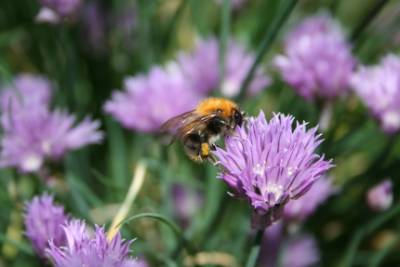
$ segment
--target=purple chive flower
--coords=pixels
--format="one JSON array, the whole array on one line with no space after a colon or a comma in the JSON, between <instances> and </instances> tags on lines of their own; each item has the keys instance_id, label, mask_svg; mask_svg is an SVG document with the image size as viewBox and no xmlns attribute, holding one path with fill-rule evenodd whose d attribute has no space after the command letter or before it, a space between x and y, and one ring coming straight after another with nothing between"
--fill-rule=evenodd
<instances>
[{"instance_id":1,"label":"purple chive flower","mask_svg":"<svg viewBox=\"0 0 400 267\"><path fill-rule=\"evenodd\" d=\"M219 73L219 50L218 41L215 37L203 40L200 40L192 53L182 53L178 56L178 60L185 75L190 82L193 89L203 94L207 94L214 90L218 89L220 80ZM248 52L240 43L230 40L227 46L225 57L225 75L220 88L223 95L233 97L239 93L241 84L250 68L254 60L254 55ZM253 79L249 86L249 92L253 94L257 93L270 84L270 78L266 76L260 67L256 71Z\"/></svg>"},{"instance_id":2,"label":"purple chive flower","mask_svg":"<svg viewBox=\"0 0 400 267\"><path fill-rule=\"evenodd\" d=\"M66 246L59 247L51 240L46 254L56 267L79 267L83 266L88 267L97 267L101 266L108 267L139 267L134 259L129 256L131 241L126 241L122 239L119 232L111 241L107 240L107 237L103 227L97 227L93 236L89 235L86 224L84 222L77 220L73 220L63 227L67 241Z\"/></svg>"},{"instance_id":3,"label":"purple chive flower","mask_svg":"<svg viewBox=\"0 0 400 267\"><path fill-rule=\"evenodd\" d=\"M84 119L81 123L77 124L74 116L60 110L50 111L48 107L51 95L49 83L46 79L33 76L24 75L17 77L13 87L6 88L0 97L1 109L1 122L4 133L1 142L0 163L0 167L15 167L24 172L34 172L39 171L45 160L58 160L68 151L80 148L88 144L101 142L102 138L102 133L97 130L100 125L98 121L92 121L88 118Z\"/></svg>"},{"instance_id":4,"label":"purple chive flower","mask_svg":"<svg viewBox=\"0 0 400 267\"><path fill-rule=\"evenodd\" d=\"M172 188L172 196L175 213L176 217L178 218L181 223L183 227L187 228L189 225L191 220L198 210L202 208L204 200L203 196L200 192L193 189L187 187L182 184L174 184Z\"/></svg>"},{"instance_id":5,"label":"purple chive flower","mask_svg":"<svg viewBox=\"0 0 400 267\"><path fill-rule=\"evenodd\" d=\"M267 226L281 217L284 205L301 197L312 187L314 183L332 167L331 161L327 161L314 152L321 142L321 135L317 134L317 128L306 130L306 123L296 122L293 130L294 117L276 114L268 123L262 111L257 118L250 118L245 126L236 128L236 134L225 139L225 149L218 148L215 154L219 163L225 171L219 174L219 178L221 178L234 190L237 195L246 199L250 202L254 210L253 227L260 228Z\"/></svg>"},{"instance_id":6,"label":"purple chive flower","mask_svg":"<svg viewBox=\"0 0 400 267\"><path fill-rule=\"evenodd\" d=\"M308 192L304 194L304 196L296 201L291 201L285 206L283 215L286 220L293 221L303 221L308 217L324 202L333 194L338 190L332 185L332 181L327 177L323 177L316 181L315 183Z\"/></svg>"},{"instance_id":7,"label":"purple chive flower","mask_svg":"<svg viewBox=\"0 0 400 267\"><path fill-rule=\"evenodd\" d=\"M400 128L400 57L393 54L389 54L382 59L379 65L368 67L362 67L352 76L351 84L355 91L378 121L385 132L390 133L398 132Z\"/></svg>"},{"instance_id":8,"label":"purple chive flower","mask_svg":"<svg viewBox=\"0 0 400 267\"><path fill-rule=\"evenodd\" d=\"M331 99L342 95L346 92L353 69L355 65L355 61L351 54L350 46L347 42L340 26L328 15L319 15L307 19L303 22L292 32L287 36L284 47L284 55L280 55L275 58L275 64L280 72L283 79L297 91L297 93L308 100L316 99Z\"/></svg>"},{"instance_id":9,"label":"purple chive flower","mask_svg":"<svg viewBox=\"0 0 400 267\"><path fill-rule=\"evenodd\" d=\"M52 84L45 78L41 76L32 75L26 74L21 74L16 77L13 81L12 86L2 88L2 92L0 100L2 116L4 121L4 114L7 112L13 112L18 110L24 107L47 106L50 104L51 96L51 92Z\"/></svg>"},{"instance_id":10,"label":"purple chive flower","mask_svg":"<svg viewBox=\"0 0 400 267\"><path fill-rule=\"evenodd\" d=\"M382 211L386 210L392 205L393 201L393 187L392 183L390 179L387 179L382 182L376 185L369 190L367 194L367 202L370 208L375 211Z\"/></svg>"},{"instance_id":11,"label":"purple chive flower","mask_svg":"<svg viewBox=\"0 0 400 267\"><path fill-rule=\"evenodd\" d=\"M68 220L68 216L64 213L64 207L54 204L53 196L45 194L35 197L31 201L26 204L25 209L24 220L27 236L30 240L36 253L41 257L45 257L45 250L48 246L48 241L52 239L55 246L60 246L65 244L66 240L62 227Z\"/></svg>"},{"instance_id":12,"label":"purple chive flower","mask_svg":"<svg viewBox=\"0 0 400 267\"><path fill-rule=\"evenodd\" d=\"M125 126L130 129L145 132L154 132L158 131L161 124L172 117L193 109L201 98L199 94L192 91L178 67L173 62L165 68L155 67L146 75L141 75L127 78L124 82L124 92L119 91L113 92L112 99L107 102L104 107L105 111L110 114Z\"/></svg>"},{"instance_id":13,"label":"purple chive flower","mask_svg":"<svg viewBox=\"0 0 400 267\"><path fill-rule=\"evenodd\" d=\"M283 249L282 262L281 266L286 267L308 267L316 265L319 261L320 257L318 248L315 240L312 236L308 235L301 235L303 236L298 236L294 238L290 239L286 245Z\"/></svg>"}]
</instances>

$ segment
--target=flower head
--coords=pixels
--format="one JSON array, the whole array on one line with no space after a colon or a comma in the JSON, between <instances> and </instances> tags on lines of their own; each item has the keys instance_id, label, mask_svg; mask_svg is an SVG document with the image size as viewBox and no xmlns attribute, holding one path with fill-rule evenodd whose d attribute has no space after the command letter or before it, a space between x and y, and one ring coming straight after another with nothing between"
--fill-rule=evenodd
<instances>
[{"instance_id":1,"label":"flower head","mask_svg":"<svg viewBox=\"0 0 400 267\"><path fill-rule=\"evenodd\" d=\"M399 131L400 127L400 57L392 54L389 54L382 59L380 65L369 67L362 67L352 76L351 84L357 94L380 123L384 131L388 133L393 133Z\"/></svg>"},{"instance_id":2,"label":"flower head","mask_svg":"<svg viewBox=\"0 0 400 267\"><path fill-rule=\"evenodd\" d=\"M15 88L6 88L0 97L1 101L1 122L4 132L1 142L0 163L0 167L16 167L23 172L36 172L41 168L45 160L59 160L67 151L77 149L91 143L99 143L102 139L102 133L97 130L100 125L98 121L92 121L87 118L83 122L76 124L76 120L74 116L59 110L52 111L48 108L51 95L50 88L48 81L43 78L32 77L28 76L22 76L16 78Z\"/></svg>"},{"instance_id":3,"label":"flower head","mask_svg":"<svg viewBox=\"0 0 400 267\"><path fill-rule=\"evenodd\" d=\"M340 96L346 91L355 63L350 48L340 27L332 18L327 15L319 15L307 19L303 22L292 32L287 36L284 49L284 55L280 55L275 58L275 64L284 80L289 84L294 87L297 93L308 100L317 98L326 99L331 99Z\"/></svg>"},{"instance_id":4,"label":"flower head","mask_svg":"<svg viewBox=\"0 0 400 267\"><path fill-rule=\"evenodd\" d=\"M123 124L127 128L144 132L154 132L158 130L162 123L175 116L193 109L201 97L198 93L191 90L182 74L175 64L171 63L167 68L156 67L151 70L149 74L127 78L124 83L125 90L122 92L118 91L113 93L112 98L106 103L104 108L106 112L110 114Z\"/></svg>"},{"instance_id":5,"label":"flower head","mask_svg":"<svg viewBox=\"0 0 400 267\"><path fill-rule=\"evenodd\" d=\"M35 197L25 205L25 209L24 220L27 236L30 240L37 254L45 258L45 250L48 246L48 241L53 240L54 245L59 246L64 245L66 240L62 227L68 220L68 216L64 212L64 207L54 204L53 196L45 194Z\"/></svg>"},{"instance_id":6,"label":"flower head","mask_svg":"<svg viewBox=\"0 0 400 267\"><path fill-rule=\"evenodd\" d=\"M301 124L297 122L293 130L294 117L276 114L268 123L262 111L257 118L250 118L245 126L237 128L234 135L225 140L225 149L218 148L215 154L224 170L219 176L234 190L237 195L246 198L251 204L255 212L253 222L253 227L265 227L281 217L284 206L289 202L302 197L324 173L332 167L331 163L314 152L321 142L316 128L306 130L306 123Z\"/></svg>"},{"instance_id":7,"label":"flower head","mask_svg":"<svg viewBox=\"0 0 400 267\"><path fill-rule=\"evenodd\" d=\"M219 49L217 39L212 38L200 40L192 53L182 53L177 57L184 74L190 82L193 89L203 94L207 94L218 88L220 80L219 71ZM221 85L221 91L223 95L230 97L236 96L239 93L241 84L245 78L248 71L249 71L254 60L254 55L248 52L240 43L230 40L227 46L225 57L225 70L224 79ZM270 84L270 78L266 76L261 68L257 68L254 77L249 86L249 92L254 94L260 91Z\"/></svg>"},{"instance_id":8,"label":"flower head","mask_svg":"<svg viewBox=\"0 0 400 267\"><path fill-rule=\"evenodd\" d=\"M382 211L386 210L392 205L393 201L393 187L392 183L390 179L387 179L382 182L376 185L369 190L367 194L367 202L370 208L375 211Z\"/></svg>"},{"instance_id":9,"label":"flower head","mask_svg":"<svg viewBox=\"0 0 400 267\"><path fill-rule=\"evenodd\" d=\"M304 194L304 196L296 201L292 201L287 204L284 209L284 218L290 221L300 221L304 220L309 216L328 198L334 193L336 192L336 188L332 184L331 180L327 177L323 177L316 181L315 183L308 192Z\"/></svg>"},{"instance_id":10,"label":"flower head","mask_svg":"<svg viewBox=\"0 0 400 267\"><path fill-rule=\"evenodd\" d=\"M83 266L88 267L97 267L101 266L108 267L137 267L136 261L129 256L129 247L132 241L124 241L119 233L111 240L107 240L107 237L103 227L96 227L94 236L90 236L84 222L77 220L73 220L64 226L64 230L67 241L66 246L59 247L52 240L47 251L47 255L56 267L79 267Z\"/></svg>"},{"instance_id":11,"label":"flower head","mask_svg":"<svg viewBox=\"0 0 400 267\"><path fill-rule=\"evenodd\" d=\"M298 236L290 239L286 246L284 247L284 251L282 257L282 267L306 267L313 266L318 262L320 257L318 248L315 240L312 236L308 235L304 235L302 236Z\"/></svg>"}]
</instances>

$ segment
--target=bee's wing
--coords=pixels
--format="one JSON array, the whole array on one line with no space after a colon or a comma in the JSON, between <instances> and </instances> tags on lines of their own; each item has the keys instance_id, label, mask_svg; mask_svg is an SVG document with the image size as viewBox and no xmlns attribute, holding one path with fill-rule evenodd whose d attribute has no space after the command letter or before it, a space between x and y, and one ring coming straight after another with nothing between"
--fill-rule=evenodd
<instances>
[{"instance_id":1,"label":"bee's wing","mask_svg":"<svg viewBox=\"0 0 400 267\"><path fill-rule=\"evenodd\" d=\"M207 126L210 120L216 116L218 115L214 114L209 114L207 115L198 115L190 120L180 128L179 128L177 133L177 137L181 138L191 133L201 132L205 131L204 130Z\"/></svg>"},{"instance_id":2,"label":"bee's wing","mask_svg":"<svg viewBox=\"0 0 400 267\"><path fill-rule=\"evenodd\" d=\"M161 125L160 130L160 134L164 143L170 144L171 143L178 137L181 128L188 124L192 121L198 118L198 115L194 114L194 110L192 110L176 116L168 120L163 124Z\"/></svg>"}]
</instances>

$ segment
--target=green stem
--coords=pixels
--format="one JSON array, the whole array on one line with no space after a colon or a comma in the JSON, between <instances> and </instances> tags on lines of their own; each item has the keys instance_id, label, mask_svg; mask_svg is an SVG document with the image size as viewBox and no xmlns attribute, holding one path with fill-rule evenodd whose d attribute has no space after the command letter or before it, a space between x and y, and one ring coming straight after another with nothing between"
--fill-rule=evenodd
<instances>
[{"instance_id":1,"label":"green stem","mask_svg":"<svg viewBox=\"0 0 400 267\"><path fill-rule=\"evenodd\" d=\"M299 0L286 0L283 4L281 11L273 21L270 28L268 28L262 41L258 49L256 57L241 86L240 93L238 97L239 101L245 97L247 89L252 79L256 69L258 65L259 65L268 49L271 45L275 39L279 31L283 24L289 16L291 12L294 8L298 1Z\"/></svg>"},{"instance_id":2,"label":"green stem","mask_svg":"<svg viewBox=\"0 0 400 267\"><path fill-rule=\"evenodd\" d=\"M337 12L338 8L340 5L340 0L331 0L331 4L330 2L329 8L331 12L332 15L335 15Z\"/></svg>"},{"instance_id":3,"label":"green stem","mask_svg":"<svg viewBox=\"0 0 400 267\"><path fill-rule=\"evenodd\" d=\"M369 166L363 173L352 178L347 181L349 181L346 185L347 189L353 185L357 185L358 186L360 181L364 179L365 179L366 176L372 177L370 176L376 175L387 158L391 153L390 153L395 146L394 145L396 140L394 137L390 137L379 153L372 162ZM369 183L366 184L371 185L375 180L368 179Z\"/></svg>"},{"instance_id":4,"label":"green stem","mask_svg":"<svg viewBox=\"0 0 400 267\"><path fill-rule=\"evenodd\" d=\"M379 228L380 226L399 214L400 214L400 202L390 210L375 218L363 227L358 230L354 235L350 243L346 253L341 267L348 267L352 266L353 261L358 248L361 242L366 235L370 234Z\"/></svg>"},{"instance_id":5,"label":"green stem","mask_svg":"<svg viewBox=\"0 0 400 267\"><path fill-rule=\"evenodd\" d=\"M33 251L29 245L23 242L18 240L14 240L10 238L6 235L2 233L0 233L0 244L8 243L12 245L18 249L20 251L26 254L31 256L35 255Z\"/></svg>"},{"instance_id":6,"label":"green stem","mask_svg":"<svg viewBox=\"0 0 400 267\"><path fill-rule=\"evenodd\" d=\"M187 3L189 1L185 0L181 0L181 2L173 15L167 27L166 32L163 39L163 43L162 44L165 50L168 50L170 42L171 42L171 38L175 30L180 18L184 11Z\"/></svg>"},{"instance_id":7,"label":"green stem","mask_svg":"<svg viewBox=\"0 0 400 267\"><path fill-rule=\"evenodd\" d=\"M362 19L356 27L355 27L350 36L350 41L352 41L353 42L357 40L360 35L367 27L379 13L388 1L389 0L377 0L374 5L367 13Z\"/></svg>"},{"instance_id":8,"label":"green stem","mask_svg":"<svg viewBox=\"0 0 400 267\"><path fill-rule=\"evenodd\" d=\"M245 266L248 267L255 267L256 265L259 253L263 235L264 233L264 229L260 230L258 230L251 249L247 262Z\"/></svg>"},{"instance_id":9,"label":"green stem","mask_svg":"<svg viewBox=\"0 0 400 267\"><path fill-rule=\"evenodd\" d=\"M370 263L368 266L371 267L375 267L384 266L381 264L386 255L389 253L398 242L399 241L399 237L395 237L393 240L389 241L387 245L381 249L371 258Z\"/></svg>"},{"instance_id":10,"label":"green stem","mask_svg":"<svg viewBox=\"0 0 400 267\"><path fill-rule=\"evenodd\" d=\"M135 215L128 218L121 222L117 227L121 227L126 224L132 221L142 218L151 218L159 221L163 223L169 227L179 239L183 244L187 250L190 254L195 254L196 250L190 243L186 238L184 234L177 225L164 216L156 213L141 213L136 215Z\"/></svg>"},{"instance_id":11,"label":"green stem","mask_svg":"<svg viewBox=\"0 0 400 267\"><path fill-rule=\"evenodd\" d=\"M224 0L223 4L221 20L220 42L219 45L219 66L220 88L222 84L224 79L225 69L225 54L227 45L227 41L229 37L230 27L230 15L231 17L230 11L231 9L230 4L230 0Z\"/></svg>"}]
</instances>

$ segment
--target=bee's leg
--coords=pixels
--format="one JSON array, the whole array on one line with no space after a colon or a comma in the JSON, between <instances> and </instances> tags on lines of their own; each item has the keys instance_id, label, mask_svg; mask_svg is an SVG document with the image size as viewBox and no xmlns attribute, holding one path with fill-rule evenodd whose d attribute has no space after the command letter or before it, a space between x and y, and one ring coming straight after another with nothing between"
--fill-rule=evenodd
<instances>
[{"instance_id":1,"label":"bee's leg","mask_svg":"<svg viewBox=\"0 0 400 267\"><path fill-rule=\"evenodd\" d=\"M207 158L209 162L213 164L213 165L217 165L217 159L214 154L210 154Z\"/></svg>"},{"instance_id":2,"label":"bee's leg","mask_svg":"<svg viewBox=\"0 0 400 267\"><path fill-rule=\"evenodd\" d=\"M211 144L211 149L212 151L216 151L217 148L221 148L223 147L217 144Z\"/></svg>"},{"instance_id":3,"label":"bee's leg","mask_svg":"<svg viewBox=\"0 0 400 267\"><path fill-rule=\"evenodd\" d=\"M202 145L201 136L197 134L190 134L184 138L183 143L185 152L193 161L200 162L203 160L201 153L202 153Z\"/></svg>"}]
</instances>

